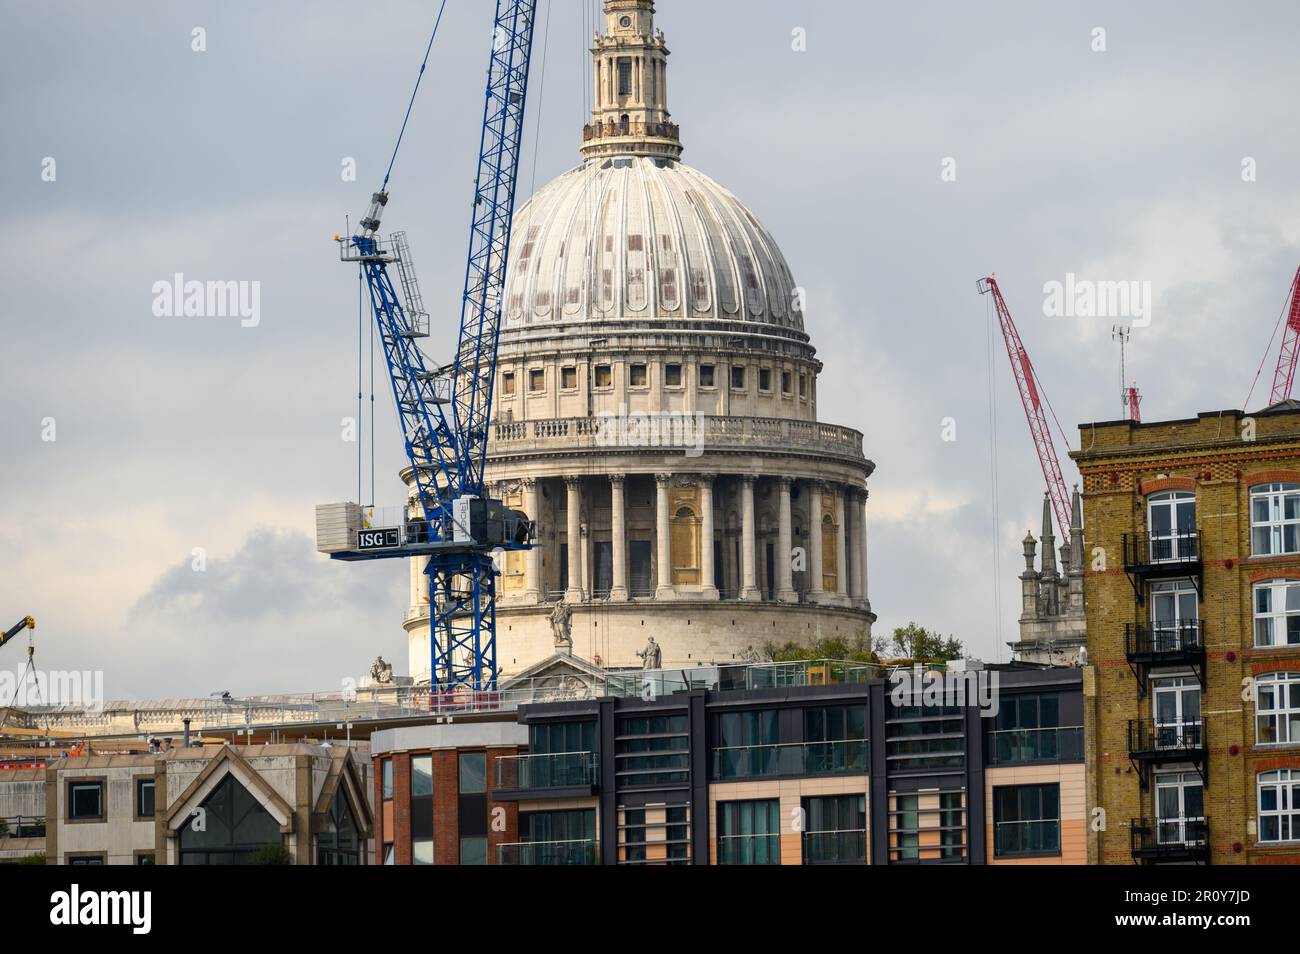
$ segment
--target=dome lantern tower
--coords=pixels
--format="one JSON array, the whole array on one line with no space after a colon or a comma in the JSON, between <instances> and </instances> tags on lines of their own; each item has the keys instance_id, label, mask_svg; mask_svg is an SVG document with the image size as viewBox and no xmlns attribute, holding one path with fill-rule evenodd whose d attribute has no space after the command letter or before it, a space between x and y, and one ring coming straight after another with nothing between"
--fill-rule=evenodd
<instances>
[{"instance_id":1,"label":"dome lantern tower","mask_svg":"<svg viewBox=\"0 0 1300 954\"><path fill-rule=\"evenodd\" d=\"M662 32L654 29L654 0L605 0L606 32L596 37L593 49L595 101L591 123L584 128L583 156L587 159L610 156L640 156L678 160L682 153L678 127L672 122L667 106L667 58L669 54Z\"/></svg>"}]
</instances>

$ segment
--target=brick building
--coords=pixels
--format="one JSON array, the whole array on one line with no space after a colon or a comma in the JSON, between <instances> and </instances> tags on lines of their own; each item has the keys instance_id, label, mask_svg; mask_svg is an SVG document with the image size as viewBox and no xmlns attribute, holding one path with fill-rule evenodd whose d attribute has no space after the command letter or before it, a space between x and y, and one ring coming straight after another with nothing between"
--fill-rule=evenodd
<instances>
[{"instance_id":1,"label":"brick building","mask_svg":"<svg viewBox=\"0 0 1300 954\"><path fill-rule=\"evenodd\" d=\"M370 737L375 764L375 864L471 865L497 863L499 846L519 841L517 803L497 798L498 759L517 755L527 743L528 731L516 723L514 711L460 717L452 721L379 730Z\"/></svg>"},{"instance_id":2,"label":"brick building","mask_svg":"<svg viewBox=\"0 0 1300 954\"><path fill-rule=\"evenodd\" d=\"M1091 863L1177 862L1278 864L1300 862L1300 564L1300 407L1290 402L1252 415L1233 410L1201 414L1193 419L1145 423L1121 421L1082 425L1080 451L1072 454L1083 476L1086 543L1087 664L1084 675L1089 804L1094 820L1088 840Z\"/></svg>"}]
</instances>

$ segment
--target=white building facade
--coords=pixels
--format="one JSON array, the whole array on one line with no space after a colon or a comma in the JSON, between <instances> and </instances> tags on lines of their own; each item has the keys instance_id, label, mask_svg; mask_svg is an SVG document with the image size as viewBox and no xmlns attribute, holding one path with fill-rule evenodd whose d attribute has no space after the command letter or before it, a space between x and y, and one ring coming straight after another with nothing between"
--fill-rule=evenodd
<instances>
[{"instance_id":1,"label":"white building facade","mask_svg":"<svg viewBox=\"0 0 1300 954\"><path fill-rule=\"evenodd\" d=\"M861 432L817 420L817 377L822 367L804 327L802 295L778 246L749 209L715 181L679 161L683 148L667 107L667 50L651 0L606 0L606 29L592 48L596 104L584 134L583 163L544 187L516 212L506 290L487 477L494 493L538 521L538 545L530 552L510 554L499 562L497 656L502 678L513 677L560 650L609 668L640 666L649 635L655 637L665 668L743 659L771 643L869 635L873 620L867 582L867 481L875 465L864 456ZM408 629L412 676L427 683L430 663L427 576L413 559ZM550 617L561 600L568 607L570 642L558 638Z\"/></svg>"}]
</instances>

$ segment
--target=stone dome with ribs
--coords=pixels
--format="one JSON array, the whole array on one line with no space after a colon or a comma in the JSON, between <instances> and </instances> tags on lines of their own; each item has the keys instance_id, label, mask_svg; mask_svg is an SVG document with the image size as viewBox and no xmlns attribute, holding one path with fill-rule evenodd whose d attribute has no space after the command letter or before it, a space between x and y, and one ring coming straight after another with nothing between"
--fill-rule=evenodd
<instances>
[{"instance_id":1,"label":"stone dome with ribs","mask_svg":"<svg viewBox=\"0 0 1300 954\"><path fill-rule=\"evenodd\" d=\"M591 159L545 186L516 213L505 300L503 332L568 321L741 322L780 327L801 337L804 325L790 269L771 235L741 201L709 177L677 160L637 156Z\"/></svg>"}]
</instances>

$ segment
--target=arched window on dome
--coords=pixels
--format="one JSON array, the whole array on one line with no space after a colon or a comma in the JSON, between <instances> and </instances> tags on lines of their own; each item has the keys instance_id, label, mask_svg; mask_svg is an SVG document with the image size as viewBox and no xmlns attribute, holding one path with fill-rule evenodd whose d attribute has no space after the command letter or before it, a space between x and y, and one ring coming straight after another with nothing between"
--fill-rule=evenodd
<instances>
[{"instance_id":1,"label":"arched window on dome","mask_svg":"<svg viewBox=\"0 0 1300 954\"><path fill-rule=\"evenodd\" d=\"M693 508L686 506L680 506L672 518L670 530L672 581L674 585L698 585L700 581L700 521Z\"/></svg>"},{"instance_id":2,"label":"arched window on dome","mask_svg":"<svg viewBox=\"0 0 1300 954\"><path fill-rule=\"evenodd\" d=\"M831 593L838 592L839 587L838 570L839 547L838 534L838 528L830 514L824 514L822 520L822 587L824 591Z\"/></svg>"}]
</instances>

